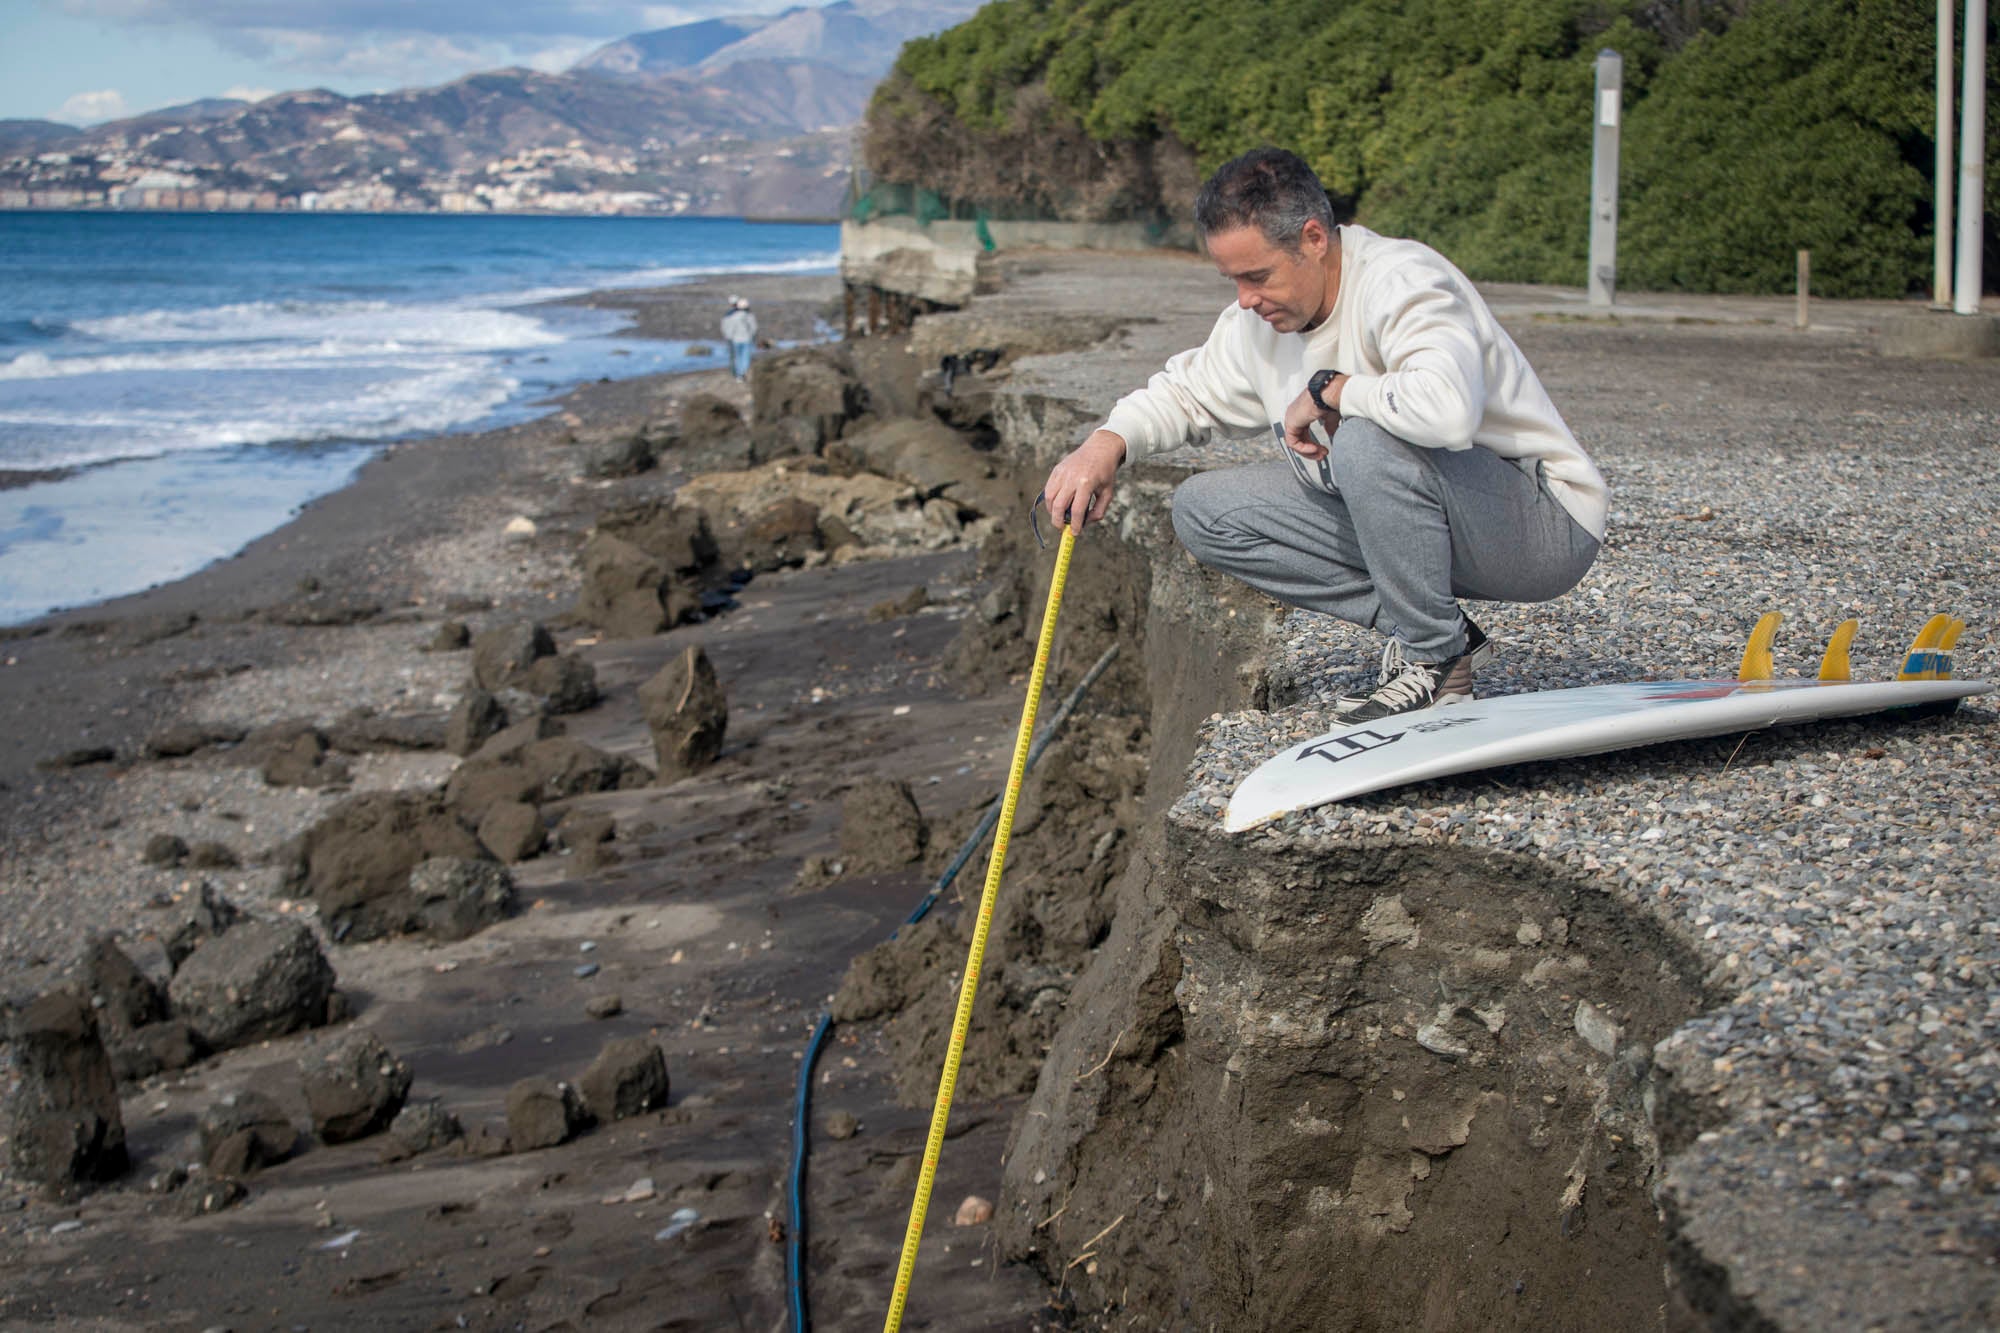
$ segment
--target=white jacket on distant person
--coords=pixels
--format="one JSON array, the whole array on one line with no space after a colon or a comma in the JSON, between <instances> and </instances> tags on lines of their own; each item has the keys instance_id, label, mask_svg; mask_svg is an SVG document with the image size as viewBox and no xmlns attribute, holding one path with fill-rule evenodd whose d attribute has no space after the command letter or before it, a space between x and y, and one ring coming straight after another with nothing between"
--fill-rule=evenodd
<instances>
[{"instance_id":1,"label":"white jacket on distant person","mask_svg":"<svg viewBox=\"0 0 2000 1333\"><path fill-rule=\"evenodd\" d=\"M1103 426L1125 440L1127 464L1215 431L1235 436L1274 432L1280 449L1310 486L1332 480L1306 475L1316 467L1282 444L1283 415L1313 372L1327 367L1348 375L1339 402L1343 415L1365 418L1413 446L1456 450L1480 445L1530 471L1539 463L1552 493L1579 525L1601 541L1606 527L1608 488L1597 468L1572 435L1527 361L1467 278L1441 254L1416 241L1386 238L1353 224L1340 227L1341 278L1335 306L1324 323L1308 333L1277 333L1255 312L1233 304L1221 314L1204 345L1176 355L1145 387L1120 399Z\"/></svg>"},{"instance_id":2,"label":"white jacket on distant person","mask_svg":"<svg viewBox=\"0 0 2000 1333\"><path fill-rule=\"evenodd\" d=\"M721 331L725 339L733 343L749 343L754 341L758 326L755 316L747 309L733 309L721 320Z\"/></svg>"}]
</instances>

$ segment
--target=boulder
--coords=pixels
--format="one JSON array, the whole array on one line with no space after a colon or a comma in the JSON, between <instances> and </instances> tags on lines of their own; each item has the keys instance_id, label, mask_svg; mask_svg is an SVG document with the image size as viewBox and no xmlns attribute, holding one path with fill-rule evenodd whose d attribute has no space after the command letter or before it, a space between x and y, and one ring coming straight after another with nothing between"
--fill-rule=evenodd
<instances>
[{"instance_id":1,"label":"boulder","mask_svg":"<svg viewBox=\"0 0 2000 1333\"><path fill-rule=\"evenodd\" d=\"M403 1160L464 1139L464 1130L459 1118L434 1099L406 1103L390 1123L380 1153L381 1160L386 1163Z\"/></svg>"},{"instance_id":2,"label":"boulder","mask_svg":"<svg viewBox=\"0 0 2000 1333\"><path fill-rule=\"evenodd\" d=\"M376 792L349 798L292 844L284 882L286 891L315 900L329 933L338 941L371 939L412 929L415 905L408 894L410 871L423 860L442 856L478 860L487 858L481 843L437 796Z\"/></svg>"},{"instance_id":3,"label":"boulder","mask_svg":"<svg viewBox=\"0 0 2000 1333\"><path fill-rule=\"evenodd\" d=\"M124 1082L134 1082L161 1073L187 1068L208 1053L189 1023L181 1018L169 1018L142 1027L106 1042L116 1078Z\"/></svg>"},{"instance_id":4,"label":"boulder","mask_svg":"<svg viewBox=\"0 0 2000 1333\"><path fill-rule=\"evenodd\" d=\"M540 813L535 806L516 801L497 801L488 807L481 819L477 835L481 843L500 861L511 863L533 858L544 849L547 839Z\"/></svg>"},{"instance_id":5,"label":"boulder","mask_svg":"<svg viewBox=\"0 0 2000 1333\"><path fill-rule=\"evenodd\" d=\"M298 1129L273 1098L259 1091L244 1090L231 1093L205 1109L198 1119L202 1163L211 1176L235 1179L292 1156L301 1141Z\"/></svg>"},{"instance_id":6,"label":"boulder","mask_svg":"<svg viewBox=\"0 0 2000 1333\"><path fill-rule=\"evenodd\" d=\"M823 549L825 545L819 526L819 510L809 501L794 496L776 501L750 518L744 527L738 557L741 564L754 572L766 572L800 564L809 553Z\"/></svg>"},{"instance_id":7,"label":"boulder","mask_svg":"<svg viewBox=\"0 0 2000 1333\"><path fill-rule=\"evenodd\" d=\"M691 647L640 687L639 697L656 752L659 783L667 783L713 765L721 750L727 723L726 699L705 651Z\"/></svg>"},{"instance_id":8,"label":"boulder","mask_svg":"<svg viewBox=\"0 0 2000 1333\"><path fill-rule=\"evenodd\" d=\"M667 1105L669 1090L668 1072L663 1051L654 1043L641 1037L611 1039L578 1081L585 1106L596 1120L607 1123Z\"/></svg>"},{"instance_id":9,"label":"boulder","mask_svg":"<svg viewBox=\"0 0 2000 1333\"><path fill-rule=\"evenodd\" d=\"M612 479L630 477L651 470L657 462L653 442L645 432L617 431L582 437L576 440L579 456L579 472L584 476L601 479Z\"/></svg>"},{"instance_id":10,"label":"boulder","mask_svg":"<svg viewBox=\"0 0 2000 1333\"><path fill-rule=\"evenodd\" d=\"M176 1015L186 1020L199 1040L216 1051L284 1034L323 1023L334 987L335 974L310 930L297 921L247 921L202 944L182 964L167 987Z\"/></svg>"},{"instance_id":11,"label":"boulder","mask_svg":"<svg viewBox=\"0 0 2000 1333\"><path fill-rule=\"evenodd\" d=\"M522 687L546 700L546 714L559 715L583 711L594 706L600 699L594 666L574 654L565 653L538 659L522 677Z\"/></svg>"},{"instance_id":12,"label":"boulder","mask_svg":"<svg viewBox=\"0 0 2000 1333\"><path fill-rule=\"evenodd\" d=\"M13 1070L17 1083L9 1103L11 1171L16 1178L57 1196L72 1194L80 1186L112 1179L125 1171L129 1164L114 1072L89 1002L73 988L57 988L35 999L15 1014L11 1025Z\"/></svg>"},{"instance_id":13,"label":"boulder","mask_svg":"<svg viewBox=\"0 0 2000 1333\"><path fill-rule=\"evenodd\" d=\"M680 408L679 435L684 443L697 446L710 444L746 433L747 424L735 404L715 394L698 392L690 395Z\"/></svg>"},{"instance_id":14,"label":"boulder","mask_svg":"<svg viewBox=\"0 0 2000 1333\"><path fill-rule=\"evenodd\" d=\"M658 633L694 613L700 604L689 589L678 582L664 559L617 535L599 530L587 540L582 553L582 585L577 614L613 638L643 637Z\"/></svg>"},{"instance_id":15,"label":"boulder","mask_svg":"<svg viewBox=\"0 0 2000 1333\"><path fill-rule=\"evenodd\" d=\"M245 742L245 748L259 768L267 785L318 788L346 784L352 775L345 760L332 753L328 736L313 724L295 721L278 723L252 732Z\"/></svg>"},{"instance_id":16,"label":"boulder","mask_svg":"<svg viewBox=\"0 0 2000 1333\"><path fill-rule=\"evenodd\" d=\"M328 1050L300 1059L305 1097L315 1134L325 1143L334 1144L366 1137L387 1127L404 1105L413 1078L409 1065L390 1053L373 1031L361 1030L349 1033Z\"/></svg>"},{"instance_id":17,"label":"boulder","mask_svg":"<svg viewBox=\"0 0 2000 1333\"><path fill-rule=\"evenodd\" d=\"M653 779L639 764L569 737L555 736L528 742L517 749L501 749L497 740L461 765L446 785L445 801L468 820L483 821L486 811L499 802L543 803L585 793L625 789L647 785Z\"/></svg>"},{"instance_id":18,"label":"boulder","mask_svg":"<svg viewBox=\"0 0 2000 1333\"><path fill-rule=\"evenodd\" d=\"M495 696L474 686L466 690L447 717L443 747L454 755L465 756L470 754L507 726L507 714Z\"/></svg>"},{"instance_id":19,"label":"boulder","mask_svg":"<svg viewBox=\"0 0 2000 1333\"><path fill-rule=\"evenodd\" d=\"M529 1078L518 1081L510 1088L505 1105L509 1144L517 1152L556 1146L568 1141L589 1126L589 1116L575 1088L569 1084L545 1078Z\"/></svg>"},{"instance_id":20,"label":"boulder","mask_svg":"<svg viewBox=\"0 0 2000 1333\"><path fill-rule=\"evenodd\" d=\"M1020 501L1010 486L999 480L992 456L975 449L967 437L932 417L887 421L856 430L827 449L828 460L861 468L910 485L927 499L942 497L952 500L962 509L980 517L1018 509Z\"/></svg>"},{"instance_id":21,"label":"boulder","mask_svg":"<svg viewBox=\"0 0 2000 1333\"><path fill-rule=\"evenodd\" d=\"M892 870L919 860L928 841L928 830L908 783L897 780L873 779L856 784L843 798L840 849L845 874Z\"/></svg>"},{"instance_id":22,"label":"boulder","mask_svg":"<svg viewBox=\"0 0 2000 1333\"><path fill-rule=\"evenodd\" d=\"M546 629L538 623L523 622L498 627L476 635L472 642L474 682L481 688L492 692L519 683L519 679L537 661L556 652L553 640Z\"/></svg>"},{"instance_id":23,"label":"boulder","mask_svg":"<svg viewBox=\"0 0 2000 1333\"><path fill-rule=\"evenodd\" d=\"M357 708L344 715L327 730L328 741L334 749L351 753L391 750L425 751L443 748L449 718L435 714L381 714L366 708Z\"/></svg>"},{"instance_id":24,"label":"boulder","mask_svg":"<svg viewBox=\"0 0 2000 1333\"><path fill-rule=\"evenodd\" d=\"M148 838L142 851L142 858L145 864L165 868L171 868L181 865L187 858L190 850L187 843L178 836L167 833L155 833Z\"/></svg>"},{"instance_id":25,"label":"boulder","mask_svg":"<svg viewBox=\"0 0 2000 1333\"><path fill-rule=\"evenodd\" d=\"M92 1007L105 1038L121 1035L168 1017L167 999L161 988L146 976L108 933L93 938L66 974Z\"/></svg>"},{"instance_id":26,"label":"boulder","mask_svg":"<svg viewBox=\"0 0 2000 1333\"><path fill-rule=\"evenodd\" d=\"M752 370L753 445L759 460L790 452L816 453L825 442L839 437L847 420L866 409L866 392L841 361L837 348L806 347L759 357Z\"/></svg>"},{"instance_id":27,"label":"boulder","mask_svg":"<svg viewBox=\"0 0 2000 1333\"><path fill-rule=\"evenodd\" d=\"M185 757L213 747L235 744L248 734L244 728L225 724L186 722L167 727L147 738L142 747L145 756L156 759Z\"/></svg>"},{"instance_id":28,"label":"boulder","mask_svg":"<svg viewBox=\"0 0 2000 1333\"><path fill-rule=\"evenodd\" d=\"M242 912L208 880L203 879L179 924L165 938L163 942L170 970L177 971L183 962L204 942L222 934L244 918Z\"/></svg>"},{"instance_id":29,"label":"boulder","mask_svg":"<svg viewBox=\"0 0 2000 1333\"><path fill-rule=\"evenodd\" d=\"M508 916L516 903L513 879L504 867L492 861L442 857L422 861L409 873L408 896L412 904L407 929L443 941L461 940Z\"/></svg>"},{"instance_id":30,"label":"boulder","mask_svg":"<svg viewBox=\"0 0 2000 1333\"><path fill-rule=\"evenodd\" d=\"M226 844L212 839L196 842L189 850L185 861L190 867L198 869L234 869L241 867L241 857Z\"/></svg>"},{"instance_id":31,"label":"boulder","mask_svg":"<svg viewBox=\"0 0 2000 1333\"><path fill-rule=\"evenodd\" d=\"M470 646L471 634L468 626L457 620L447 620L440 623L432 638L421 647L420 651L431 653L460 651Z\"/></svg>"},{"instance_id":32,"label":"boulder","mask_svg":"<svg viewBox=\"0 0 2000 1333\"><path fill-rule=\"evenodd\" d=\"M599 518L594 532L619 539L660 560L671 573L691 575L715 565L719 552L707 515L698 507L655 500L645 504L611 510Z\"/></svg>"}]
</instances>

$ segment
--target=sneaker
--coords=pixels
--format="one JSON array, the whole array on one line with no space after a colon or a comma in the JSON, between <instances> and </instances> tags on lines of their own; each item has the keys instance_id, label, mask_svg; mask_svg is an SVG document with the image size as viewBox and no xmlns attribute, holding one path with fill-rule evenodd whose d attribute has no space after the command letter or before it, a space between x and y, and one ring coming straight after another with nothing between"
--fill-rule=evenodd
<instances>
[{"instance_id":1,"label":"sneaker","mask_svg":"<svg viewBox=\"0 0 2000 1333\"><path fill-rule=\"evenodd\" d=\"M1346 726L1433 707L1468 702L1473 698L1472 672L1493 658L1497 648L1467 616L1467 640L1463 653L1435 664L1410 661L1401 642L1393 639L1385 645L1377 689L1364 696L1344 696L1335 703L1338 720Z\"/></svg>"}]
</instances>

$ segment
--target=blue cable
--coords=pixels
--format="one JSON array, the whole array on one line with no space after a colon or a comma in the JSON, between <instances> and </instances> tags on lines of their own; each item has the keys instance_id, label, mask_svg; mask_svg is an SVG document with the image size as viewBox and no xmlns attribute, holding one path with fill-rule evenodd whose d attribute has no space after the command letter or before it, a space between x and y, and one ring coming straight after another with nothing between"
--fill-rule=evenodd
<instances>
[{"instance_id":1,"label":"blue cable","mask_svg":"<svg viewBox=\"0 0 2000 1333\"><path fill-rule=\"evenodd\" d=\"M812 1073L824 1041L834 1024L829 1011L821 1011L803 1058L795 1101L792 1141L792 1161L788 1175L787 1279L792 1333L809 1333L805 1291L804 1252L804 1178L809 1147L808 1120ZM937 882L903 924L912 926L926 916L997 823L1005 800L996 797L979 824ZM1032 744L1024 764L1024 773L1032 768L1077 703L1120 650L1115 643L1103 653L1045 725ZM900 935L900 928L888 938Z\"/></svg>"}]
</instances>

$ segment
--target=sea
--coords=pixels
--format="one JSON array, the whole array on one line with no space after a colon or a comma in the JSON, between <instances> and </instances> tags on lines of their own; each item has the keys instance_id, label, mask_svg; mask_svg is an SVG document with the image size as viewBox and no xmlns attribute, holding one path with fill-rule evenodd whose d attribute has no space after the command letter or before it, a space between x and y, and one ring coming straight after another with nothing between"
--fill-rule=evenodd
<instances>
[{"instance_id":1,"label":"sea","mask_svg":"<svg viewBox=\"0 0 2000 1333\"><path fill-rule=\"evenodd\" d=\"M558 303L589 290L656 286L739 272L833 272L838 262L838 227L736 220L324 214L32 213L0 213L0 626L126 594L190 574L280 526L310 500L345 485L385 444L508 424L548 411L549 397L584 381L726 365L726 346L630 338L625 314Z\"/></svg>"}]
</instances>

